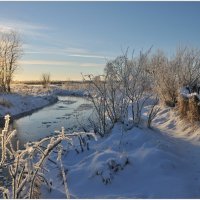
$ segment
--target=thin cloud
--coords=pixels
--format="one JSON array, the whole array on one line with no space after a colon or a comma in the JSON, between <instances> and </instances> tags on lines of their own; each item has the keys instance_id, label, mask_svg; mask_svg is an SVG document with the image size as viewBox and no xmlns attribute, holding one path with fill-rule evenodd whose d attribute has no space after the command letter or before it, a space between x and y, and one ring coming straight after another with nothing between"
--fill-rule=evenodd
<instances>
[{"instance_id":1,"label":"thin cloud","mask_svg":"<svg viewBox=\"0 0 200 200\"><path fill-rule=\"evenodd\" d=\"M62 66L75 66L79 67L77 66L84 67L102 67L106 66L104 64L96 63L83 63L77 62L61 61L57 61L41 60L23 60L18 62L20 63L18 64L25 65L45 65Z\"/></svg>"},{"instance_id":2,"label":"thin cloud","mask_svg":"<svg viewBox=\"0 0 200 200\"><path fill-rule=\"evenodd\" d=\"M17 20L9 20L1 19L0 28L0 32L9 32L13 30L14 30L22 34L35 37L40 36L45 36L44 32L43 34L42 32L46 30L50 30L50 28L44 25L36 24L35 24L28 22Z\"/></svg>"},{"instance_id":3,"label":"thin cloud","mask_svg":"<svg viewBox=\"0 0 200 200\"><path fill-rule=\"evenodd\" d=\"M90 58L98 58L105 59L105 56L98 55L94 55L84 54L86 55L82 54L83 55L79 54L71 54L67 56L76 57Z\"/></svg>"},{"instance_id":4,"label":"thin cloud","mask_svg":"<svg viewBox=\"0 0 200 200\"><path fill-rule=\"evenodd\" d=\"M74 62L62 61L57 61L41 60L23 60L19 62L19 64L24 65L58 65L62 66L71 65L75 65L78 63Z\"/></svg>"},{"instance_id":5,"label":"thin cloud","mask_svg":"<svg viewBox=\"0 0 200 200\"><path fill-rule=\"evenodd\" d=\"M72 57L87 58L91 58L104 59L111 59L111 57L107 57L103 55L99 54L100 55L96 54L90 53L90 51L85 49L79 49L71 48L72 51L70 52L69 48L68 50L60 48L42 49L38 48L33 48L29 47L25 49L25 54L35 54L52 55L62 55ZM77 50L77 52L74 51ZM80 53L81 52L83 53Z\"/></svg>"},{"instance_id":6,"label":"thin cloud","mask_svg":"<svg viewBox=\"0 0 200 200\"><path fill-rule=\"evenodd\" d=\"M82 54L83 55L79 54L68 54L63 51L58 52L60 51L28 51L24 53L27 54L39 54L50 55L54 54L52 55L63 55L71 57L75 57L86 58L93 58L106 59L106 57L104 56L98 55Z\"/></svg>"}]
</instances>

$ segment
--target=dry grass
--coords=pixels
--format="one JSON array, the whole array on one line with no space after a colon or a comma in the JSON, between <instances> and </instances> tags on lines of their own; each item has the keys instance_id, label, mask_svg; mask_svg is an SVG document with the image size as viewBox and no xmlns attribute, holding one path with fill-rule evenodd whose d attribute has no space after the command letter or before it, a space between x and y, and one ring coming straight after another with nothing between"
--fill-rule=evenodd
<instances>
[{"instance_id":1,"label":"dry grass","mask_svg":"<svg viewBox=\"0 0 200 200\"><path fill-rule=\"evenodd\" d=\"M189 108L189 102L188 98L185 97L181 95L178 97L178 108L181 118L183 118L187 117L188 112Z\"/></svg>"},{"instance_id":2,"label":"dry grass","mask_svg":"<svg viewBox=\"0 0 200 200\"><path fill-rule=\"evenodd\" d=\"M179 96L178 101L178 110L181 118L184 119L184 118L190 120L188 121L193 122L200 121L200 106L199 104L200 102L197 96L192 96L189 98L183 96Z\"/></svg>"},{"instance_id":3,"label":"dry grass","mask_svg":"<svg viewBox=\"0 0 200 200\"><path fill-rule=\"evenodd\" d=\"M189 98L189 107L188 118L191 122L198 121L200 120L200 108L198 104L199 102L199 100L197 96L191 96L193 97Z\"/></svg>"},{"instance_id":4,"label":"dry grass","mask_svg":"<svg viewBox=\"0 0 200 200\"><path fill-rule=\"evenodd\" d=\"M88 89L89 85L88 83L80 82L67 82L62 85L62 86L64 89L71 90L84 90Z\"/></svg>"}]
</instances>

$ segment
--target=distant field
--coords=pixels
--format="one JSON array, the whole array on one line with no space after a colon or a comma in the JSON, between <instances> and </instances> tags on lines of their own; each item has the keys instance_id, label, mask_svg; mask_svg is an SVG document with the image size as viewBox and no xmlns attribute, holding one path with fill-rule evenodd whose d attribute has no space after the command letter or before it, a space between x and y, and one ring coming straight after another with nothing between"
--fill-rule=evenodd
<instances>
[{"instance_id":1,"label":"distant field","mask_svg":"<svg viewBox=\"0 0 200 200\"><path fill-rule=\"evenodd\" d=\"M63 87L64 89L73 90L83 90L88 88L88 86L89 82L87 81L82 82L84 81L51 81L51 85L55 85ZM40 81L16 81L12 84L15 88L17 85L32 86L41 86L42 84L42 82Z\"/></svg>"},{"instance_id":2,"label":"distant field","mask_svg":"<svg viewBox=\"0 0 200 200\"><path fill-rule=\"evenodd\" d=\"M64 84L83 84L83 81L67 81L57 80L53 80L55 81L51 81L51 84L59 85ZM42 81L14 81L13 84L21 84L34 85L38 85L42 84Z\"/></svg>"}]
</instances>

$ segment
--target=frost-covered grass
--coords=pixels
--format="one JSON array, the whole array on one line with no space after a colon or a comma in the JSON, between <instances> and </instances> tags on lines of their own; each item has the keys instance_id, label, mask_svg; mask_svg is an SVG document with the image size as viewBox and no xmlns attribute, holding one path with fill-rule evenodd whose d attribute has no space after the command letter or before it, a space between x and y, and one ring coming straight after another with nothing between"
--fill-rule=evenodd
<instances>
[{"instance_id":1,"label":"frost-covered grass","mask_svg":"<svg viewBox=\"0 0 200 200\"><path fill-rule=\"evenodd\" d=\"M48 170L47 166L47 162L50 161L57 165L57 163L49 158L52 152L57 152L57 161L60 161L61 170L65 186L65 190L67 198L70 196L69 194L67 185L65 172L62 161L63 143L68 147L73 146L73 138L79 137L80 143L82 142L81 147L85 146L87 143L85 138L92 138L96 139L96 136L92 133L78 133L66 134L64 128L62 127L61 131L57 131L58 134L51 137L44 138L40 141L25 144L23 149L19 149L19 145L14 145L17 147L13 148L13 143L11 138L15 135L16 131L9 131L9 125L10 117L8 114L5 118L5 126L0 135L1 146L0 151L1 149L0 164L1 174L6 167L9 171L9 175L4 173L4 177L8 176L11 180L10 184L6 184L0 185L0 190L4 198L13 198L11 199L21 198L25 199L26 198L32 199L33 198L39 198L41 193L40 190L41 185L44 184L48 187L49 192L51 192L52 182L45 177L44 172Z\"/></svg>"}]
</instances>

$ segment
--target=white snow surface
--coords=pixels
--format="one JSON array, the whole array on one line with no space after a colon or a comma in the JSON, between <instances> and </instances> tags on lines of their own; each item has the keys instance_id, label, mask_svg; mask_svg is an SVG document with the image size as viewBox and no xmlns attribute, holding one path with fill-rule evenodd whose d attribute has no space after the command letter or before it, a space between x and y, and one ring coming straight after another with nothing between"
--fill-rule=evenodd
<instances>
[{"instance_id":1,"label":"white snow surface","mask_svg":"<svg viewBox=\"0 0 200 200\"><path fill-rule=\"evenodd\" d=\"M176 112L174 109L166 108L162 107L157 116L154 120L152 129L145 128L145 120L149 107L147 106L143 109L144 122L142 127L134 127L130 130L124 132L120 124L115 125L112 131L107 137L101 138L97 141L91 141L89 145L90 149L77 154L75 150L66 151L63 155L62 158L66 171L68 188L72 198L200 198L200 143L200 127L198 123L196 128L192 128L188 122L180 121ZM49 173L47 173L47 177L53 180L53 189L50 193L44 185L41 190L42 194L41 198L66 198L64 187L59 166L55 166L53 163L48 163ZM69 148L65 145L65 149Z\"/></svg>"}]
</instances>

